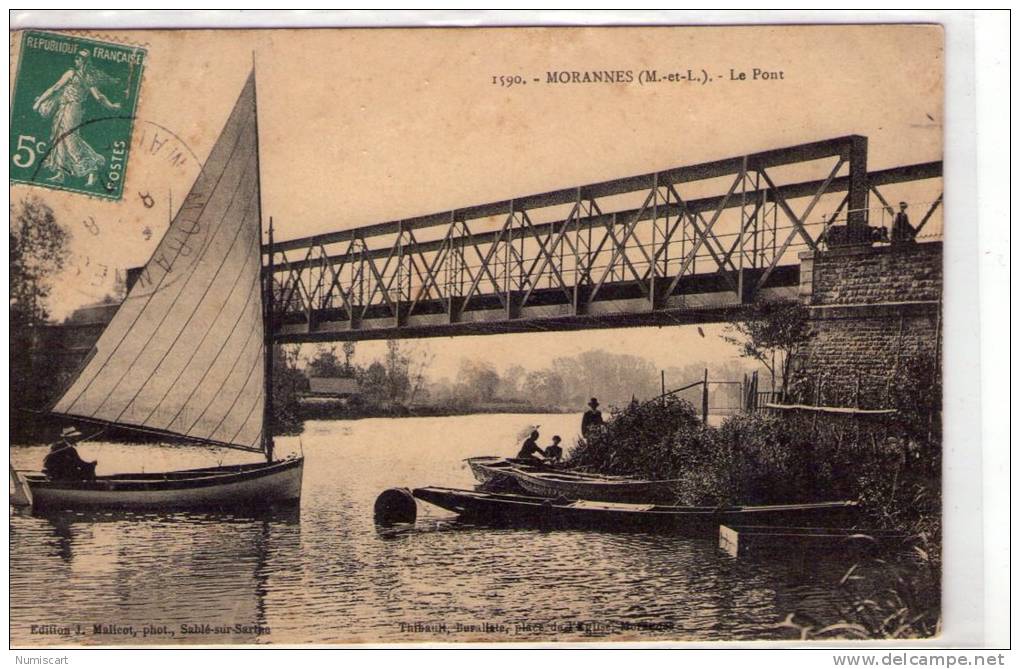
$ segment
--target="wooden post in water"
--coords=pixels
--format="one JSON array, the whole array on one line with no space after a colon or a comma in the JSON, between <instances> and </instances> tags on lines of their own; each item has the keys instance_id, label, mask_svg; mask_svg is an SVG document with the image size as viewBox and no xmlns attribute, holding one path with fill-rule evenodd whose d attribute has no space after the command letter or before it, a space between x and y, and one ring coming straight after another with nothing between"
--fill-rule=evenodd
<instances>
[{"instance_id":1,"label":"wooden post in water","mask_svg":"<svg viewBox=\"0 0 1020 669\"><path fill-rule=\"evenodd\" d=\"M661 384L661 389L662 403L665 408L666 402L666 396L665 398L666 393L665 374L664 370L660 370Z\"/></svg>"}]
</instances>

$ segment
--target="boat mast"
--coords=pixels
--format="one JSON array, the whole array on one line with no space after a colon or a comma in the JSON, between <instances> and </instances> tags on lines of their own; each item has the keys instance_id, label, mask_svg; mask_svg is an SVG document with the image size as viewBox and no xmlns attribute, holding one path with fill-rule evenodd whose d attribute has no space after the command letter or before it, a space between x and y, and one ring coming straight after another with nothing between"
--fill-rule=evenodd
<instances>
[{"instance_id":1,"label":"boat mast","mask_svg":"<svg viewBox=\"0 0 1020 669\"><path fill-rule=\"evenodd\" d=\"M273 407L273 363L274 357L273 334L273 263L274 259L273 220L270 216L268 231L268 262L264 270L263 291L263 320L264 358L265 367L264 376L263 449L267 462L272 462L274 446L273 433L274 414ZM254 52L252 73L255 138L255 154L259 220L259 233L260 239L262 227L261 174L259 159L258 109L257 98L257 84L255 76Z\"/></svg>"},{"instance_id":2,"label":"boat mast","mask_svg":"<svg viewBox=\"0 0 1020 669\"><path fill-rule=\"evenodd\" d=\"M264 305L265 312L264 325L265 366L264 413L263 421L264 449L267 461L271 462L273 458L273 425L274 419L273 404L273 370L274 352L272 326L273 325L273 222L270 216L268 236L268 249L269 257L266 273Z\"/></svg>"}]
</instances>

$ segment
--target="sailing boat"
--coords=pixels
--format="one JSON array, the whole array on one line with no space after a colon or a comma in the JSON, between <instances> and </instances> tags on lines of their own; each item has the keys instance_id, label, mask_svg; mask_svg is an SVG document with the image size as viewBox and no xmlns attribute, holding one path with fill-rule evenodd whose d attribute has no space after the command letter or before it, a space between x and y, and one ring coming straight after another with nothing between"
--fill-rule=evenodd
<instances>
[{"instance_id":1,"label":"sailing boat","mask_svg":"<svg viewBox=\"0 0 1020 669\"><path fill-rule=\"evenodd\" d=\"M80 422L110 426L218 447L264 453L266 462L155 473L133 473L99 476L92 480L52 480L39 473L15 472L15 490L35 508L66 509L95 508L250 508L300 500L303 457L274 460L272 429L272 227L269 231L269 266L262 271L261 208L255 78L253 70L202 171L141 274L98 341L76 379L53 406L52 413Z\"/></svg>"}]
</instances>

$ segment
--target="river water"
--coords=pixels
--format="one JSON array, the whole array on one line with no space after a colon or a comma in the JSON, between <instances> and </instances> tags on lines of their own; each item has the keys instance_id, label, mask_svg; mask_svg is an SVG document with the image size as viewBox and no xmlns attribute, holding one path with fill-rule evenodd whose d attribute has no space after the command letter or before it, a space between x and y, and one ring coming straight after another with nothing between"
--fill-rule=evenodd
<instances>
[{"instance_id":1,"label":"river water","mask_svg":"<svg viewBox=\"0 0 1020 669\"><path fill-rule=\"evenodd\" d=\"M471 488L475 482L462 458L478 455L514 455L519 431L531 424L541 424L542 444L555 432L572 444L580 421L573 415L480 415L458 417L309 422L301 438L279 438L277 452L302 449L306 459L301 509L255 518L189 513L113 513L36 516L12 510L10 534L10 632L12 645L117 644L200 644L392 642L477 642L734 640L798 638L791 629L777 626L792 612L826 623L839 619L834 585L847 565L814 560L733 559L718 548L715 539L693 539L658 533L501 529L464 526L447 512L421 503L414 530L380 531L372 523L375 496L388 487L433 485ZM182 468L246 460L247 454L222 454L195 447L85 443L79 448L85 459L100 459L99 473ZM45 447L12 447L14 467L38 469Z\"/></svg>"}]
</instances>

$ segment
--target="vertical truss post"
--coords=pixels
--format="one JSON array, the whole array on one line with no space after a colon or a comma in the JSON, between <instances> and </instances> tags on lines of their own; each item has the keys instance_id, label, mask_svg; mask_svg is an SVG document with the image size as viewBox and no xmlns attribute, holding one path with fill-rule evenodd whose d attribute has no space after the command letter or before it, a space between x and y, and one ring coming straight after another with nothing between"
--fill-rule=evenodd
<instances>
[{"instance_id":1,"label":"vertical truss post","mask_svg":"<svg viewBox=\"0 0 1020 669\"><path fill-rule=\"evenodd\" d=\"M571 312L573 316L579 315L579 308L582 301L580 296L582 271L581 262L580 246L582 238L581 223L582 216L581 193L580 186L575 190L575 208L576 214L574 224L574 233L575 243L573 247L574 257L574 275L572 297Z\"/></svg>"},{"instance_id":2,"label":"vertical truss post","mask_svg":"<svg viewBox=\"0 0 1020 669\"><path fill-rule=\"evenodd\" d=\"M765 208L768 204L765 200L765 194L761 192L762 175L755 171L755 193L759 193L757 210L755 213L755 229L752 235L751 252L751 267L757 267L760 260L758 256L758 238L760 233L759 226Z\"/></svg>"},{"instance_id":3,"label":"vertical truss post","mask_svg":"<svg viewBox=\"0 0 1020 669\"><path fill-rule=\"evenodd\" d=\"M868 141L864 136L855 135L851 137L849 150L848 215L847 223L848 227L862 228L868 225L867 211L869 186L868 182L867 165Z\"/></svg>"},{"instance_id":4,"label":"vertical truss post","mask_svg":"<svg viewBox=\"0 0 1020 669\"><path fill-rule=\"evenodd\" d=\"M363 257L362 248L357 237L351 240L349 250L352 256L351 269L351 286L348 294L349 316L349 329L355 330L360 328L360 318L361 308L363 300L361 296L362 292L361 286L363 269Z\"/></svg>"},{"instance_id":5,"label":"vertical truss post","mask_svg":"<svg viewBox=\"0 0 1020 669\"><path fill-rule=\"evenodd\" d=\"M747 201L746 203L747 159L746 155L742 157L741 176L741 194L740 219L738 227L738 237L737 241L738 251L737 284L737 293L738 297L742 303L746 301L745 291L744 268L744 233L747 214L746 209Z\"/></svg>"},{"instance_id":6,"label":"vertical truss post","mask_svg":"<svg viewBox=\"0 0 1020 669\"><path fill-rule=\"evenodd\" d=\"M512 266L513 250L513 228L515 221L515 202L511 199L509 209L509 222L506 228L505 250L506 264L504 280L505 308L505 318L510 320L511 316L510 301L512 296L513 270Z\"/></svg>"},{"instance_id":7,"label":"vertical truss post","mask_svg":"<svg viewBox=\"0 0 1020 669\"><path fill-rule=\"evenodd\" d=\"M661 274L663 278L668 278L669 258L669 248L672 241L672 235L667 235L665 239L663 240L664 246L662 250L663 262ZM667 188L665 193L666 217L666 230L669 231L669 209L671 194L671 190ZM678 205L683 204L678 202Z\"/></svg>"},{"instance_id":8,"label":"vertical truss post","mask_svg":"<svg viewBox=\"0 0 1020 669\"><path fill-rule=\"evenodd\" d=\"M394 324L397 328L404 324L403 313L403 289L402 285L403 273L404 251L405 234L403 222L399 220L398 224L397 253L397 264L394 278L396 285L396 296L394 300L394 309L395 313Z\"/></svg>"},{"instance_id":9,"label":"vertical truss post","mask_svg":"<svg viewBox=\"0 0 1020 669\"><path fill-rule=\"evenodd\" d=\"M650 273L648 298L650 310L655 310L657 299L656 289L658 270L656 258L657 245L658 219L659 175L657 171L653 176L652 224L652 235L651 248L652 256L649 269Z\"/></svg>"},{"instance_id":10,"label":"vertical truss post","mask_svg":"<svg viewBox=\"0 0 1020 669\"><path fill-rule=\"evenodd\" d=\"M313 329L314 307L314 299L317 288L313 289L312 286L313 281L312 276L312 272L309 267L308 269L304 269L299 273L299 277L307 275L308 279L308 287L306 290L307 301L306 302L306 316L307 332L311 333ZM308 259L311 260L312 252L315 247L309 246Z\"/></svg>"}]
</instances>

